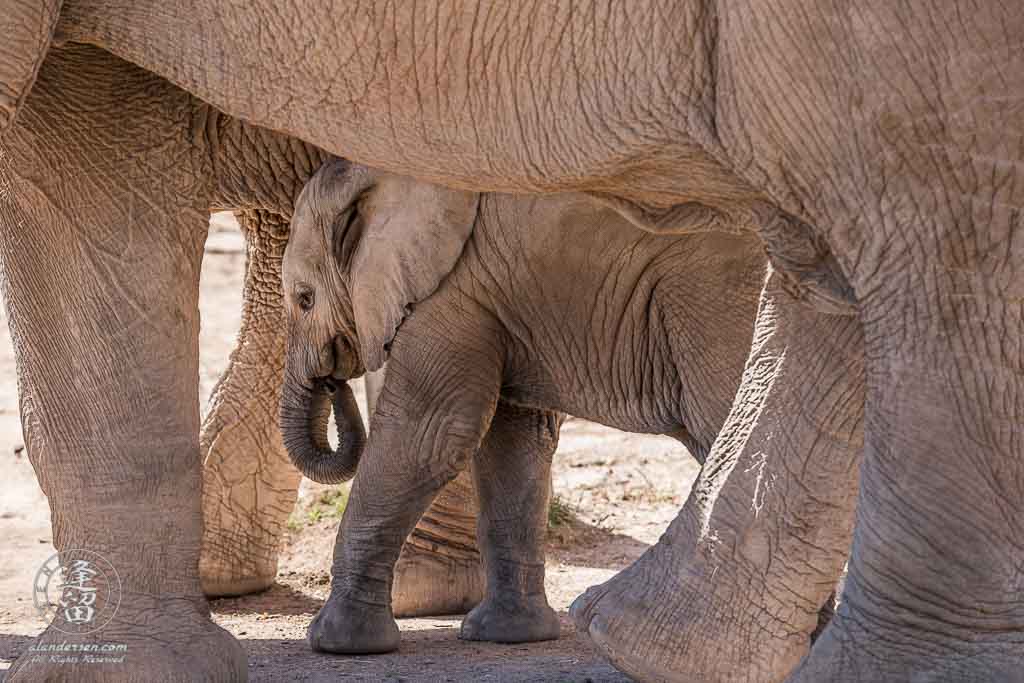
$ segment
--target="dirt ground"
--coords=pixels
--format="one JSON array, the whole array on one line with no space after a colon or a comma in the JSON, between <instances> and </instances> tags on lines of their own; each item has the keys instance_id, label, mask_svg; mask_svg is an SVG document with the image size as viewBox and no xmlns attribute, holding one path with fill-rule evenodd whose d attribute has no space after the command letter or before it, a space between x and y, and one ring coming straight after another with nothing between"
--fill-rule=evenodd
<instances>
[{"instance_id":1,"label":"dirt ground","mask_svg":"<svg viewBox=\"0 0 1024 683\"><path fill-rule=\"evenodd\" d=\"M311 654L305 642L305 629L327 593L331 550L346 492L304 481L283 552L277 585L261 595L212 602L214 619L241 640L249 655L251 681L315 681L339 679L364 681L628 681L602 660L586 641L576 635L565 613L572 600L589 586L606 580L654 543L677 512L698 470L696 463L677 442L667 438L627 434L574 418L564 425L554 467L556 501L552 508L546 583L551 604L562 616L562 637L559 641L526 645L502 645L461 642L457 638L460 617L399 620L403 641L398 653L368 657L337 657ZM47 503L24 453L15 449L21 444L15 367L6 318L0 326L0 471L5 472L0 503L0 681L12 660L25 650L44 625L32 602L33 579L41 564L53 553ZM238 328L244 255L242 240L231 218L215 217L204 260L201 299L201 396L204 403L225 364Z\"/></svg>"}]
</instances>

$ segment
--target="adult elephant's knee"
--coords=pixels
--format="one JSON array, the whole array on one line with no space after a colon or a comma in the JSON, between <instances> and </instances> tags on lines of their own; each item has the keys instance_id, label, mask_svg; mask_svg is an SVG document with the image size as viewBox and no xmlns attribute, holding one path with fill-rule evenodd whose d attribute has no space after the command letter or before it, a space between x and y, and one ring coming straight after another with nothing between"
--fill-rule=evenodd
<instances>
[{"instance_id":1,"label":"adult elephant's knee","mask_svg":"<svg viewBox=\"0 0 1024 683\"><path fill-rule=\"evenodd\" d=\"M238 339L226 370L211 395L209 412L202 428L204 532L200 568L203 590L207 596L241 595L269 588L276 575L280 545L288 516L294 507L301 476L288 459L280 433L278 410L283 370L285 333L280 282L281 262L288 235L287 219L263 210L238 213L247 244L247 264L243 296L244 308Z\"/></svg>"}]
</instances>

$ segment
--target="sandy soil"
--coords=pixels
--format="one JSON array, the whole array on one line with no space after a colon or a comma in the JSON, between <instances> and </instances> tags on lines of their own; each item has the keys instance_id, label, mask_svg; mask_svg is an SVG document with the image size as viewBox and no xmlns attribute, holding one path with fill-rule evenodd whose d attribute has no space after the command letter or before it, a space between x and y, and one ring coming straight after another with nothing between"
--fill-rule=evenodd
<instances>
[{"instance_id":1,"label":"sandy soil","mask_svg":"<svg viewBox=\"0 0 1024 683\"><path fill-rule=\"evenodd\" d=\"M589 586L606 580L653 544L676 514L697 472L696 464L680 445L668 438L626 434L574 418L564 426L554 468L557 505L549 535L547 587L552 606L562 614L562 638L556 642L525 645L477 644L457 640L459 617L399 620L404 639L398 653L371 657L331 657L311 654L304 640L306 627L327 593L331 551L344 493L304 481L283 552L278 583L262 595L213 602L214 619L240 639L248 652L252 681L312 681L344 679L356 681L619 681L628 680L601 660L588 643L576 635L565 614L573 599ZM47 503L24 453L15 451L21 443L13 354L5 318L0 330L0 467L5 479L0 500L0 537L5 545L0 557L0 681L12 660L25 650L44 625L32 604L32 581L40 565L53 553ZM200 396L205 400L226 363L238 327L244 253L241 238L231 220L214 219L203 268Z\"/></svg>"}]
</instances>

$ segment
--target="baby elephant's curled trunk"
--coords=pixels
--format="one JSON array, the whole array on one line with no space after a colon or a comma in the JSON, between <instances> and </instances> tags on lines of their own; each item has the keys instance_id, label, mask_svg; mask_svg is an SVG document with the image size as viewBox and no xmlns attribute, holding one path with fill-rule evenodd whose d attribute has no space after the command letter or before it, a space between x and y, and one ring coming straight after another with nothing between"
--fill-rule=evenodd
<instances>
[{"instance_id":1,"label":"baby elephant's curled trunk","mask_svg":"<svg viewBox=\"0 0 1024 683\"><path fill-rule=\"evenodd\" d=\"M311 389L296 382L287 382L281 404L281 427L284 444L293 463L305 476L319 483L328 484L342 483L354 477L366 440L365 430L355 397L347 383L342 382L336 387L329 383L319 382ZM338 446L336 450L331 448L327 435L328 423L332 404L338 429Z\"/></svg>"}]
</instances>

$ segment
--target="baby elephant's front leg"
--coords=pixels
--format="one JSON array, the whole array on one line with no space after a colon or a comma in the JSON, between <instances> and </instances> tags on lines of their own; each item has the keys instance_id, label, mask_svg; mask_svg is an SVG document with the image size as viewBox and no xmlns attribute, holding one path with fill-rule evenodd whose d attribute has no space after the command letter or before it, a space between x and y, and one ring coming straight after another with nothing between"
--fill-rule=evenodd
<instances>
[{"instance_id":1,"label":"baby elephant's front leg","mask_svg":"<svg viewBox=\"0 0 1024 683\"><path fill-rule=\"evenodd\" d=\"M479 447L495 409L501 377L500 347L486 339L481 332L451 335L454 342L446 338L427 344L417 333L416 316L405 323L415 343L396 340L364 455L361 459L335 546L330 596L309 627L308 637L312 650L348 654L389 652L399 646L399 634L391 603L394 569L404 542L440 490L464 468Z\"/></svg>"},{"instance_id":2,"label":"baby elephant's front leg","mask_svg":"<svg viewBox=\"0 0 1024 683\"><path fill-rule=\"evenodd\" d=\"M545 562L544 550L551 485L551 461L557 446L559 429L563 419L562 414L516 407L500 402L490 428L472 464L480 505L477 536L485 561L487 582L484 600L468 614L459 633L462 639L511 643L550 640L560 637L559 617L548 604L544 588Z\"/></svg>"}]
</instances>

